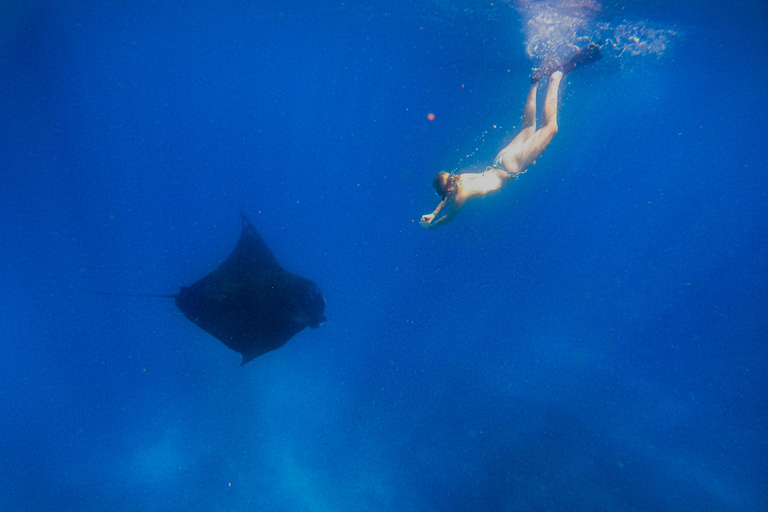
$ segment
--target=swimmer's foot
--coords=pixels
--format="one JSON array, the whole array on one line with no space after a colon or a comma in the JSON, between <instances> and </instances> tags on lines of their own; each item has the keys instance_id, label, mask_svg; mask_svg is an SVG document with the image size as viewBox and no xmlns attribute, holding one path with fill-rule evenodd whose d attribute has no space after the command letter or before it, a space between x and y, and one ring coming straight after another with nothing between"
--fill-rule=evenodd
<instances>
[{"instance_id":1,"label":"swimmer's foot","mask_svg":"<svg viewBox=\"0 0 768 512\"><path fill-rule=\"evenodd\" d=\"M580 49L568 60L560 66L560 70L565 74L566 74L578 67L581 67L601 59L602 55L599 46L591 42L590 44Z\"/></svg>"},{"instance_id":2,"label":"swimmer's foot","mask_svg":"<svg viewBox=\"0 0 768 512\"><path fill-rule=\"evenodd\" d=\"M578 67L581 67L601 59L602 55L600 51L600 46L590 42L590 44L579 49L567 59L561 61L556 59L546 60L541 63L539 67L532 70L531 79L531 83L534 84L549 76L554 72L559 70L566 74Z\"/></svg>"},{"instance_id":3,"label":"swimmer's foot","mask_svg":"<svg viewBox=\"0 0 768 512\"><path fill-rule=\"evenodd\" d=\"M534 84L549 76L558 69L558 65L553 65L551 61L544 62L537 68L533 68L531 74L531 83Z\"/></svg>"}]
</instances>

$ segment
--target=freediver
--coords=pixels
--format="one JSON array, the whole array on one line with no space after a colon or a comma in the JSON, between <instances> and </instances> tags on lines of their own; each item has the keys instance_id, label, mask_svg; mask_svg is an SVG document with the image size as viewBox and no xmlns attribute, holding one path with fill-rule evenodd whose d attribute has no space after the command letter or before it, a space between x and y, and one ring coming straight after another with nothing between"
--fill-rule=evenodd
<instances>
[{"instance_id":1,"label":"freediver","mask_svg":"<svg viewBox=\"0 0 768 512\"><path fill-rule=\"evenodd\" d=\"M439 172L432 183L441 201L432 213L421 216L420 225L426 228L433 228L451 221L456 216L467 201L494 194L515 179L539 158L558 132L557 115L558 91L563 75L574 69L595 61L601 59L600 46L589 43L565 61L552 60L542 64L539 68L533 70L530 87L524 107L523 129L509 144L498 153L492 165L483 172L465 172L457 174L444 172ZM549 81L543 108L543 125L536 130L536 100L538 83L549 74ZM434 219L448 203L452 203L448 213L439 218Z\"/></svg>"}]
</instances>

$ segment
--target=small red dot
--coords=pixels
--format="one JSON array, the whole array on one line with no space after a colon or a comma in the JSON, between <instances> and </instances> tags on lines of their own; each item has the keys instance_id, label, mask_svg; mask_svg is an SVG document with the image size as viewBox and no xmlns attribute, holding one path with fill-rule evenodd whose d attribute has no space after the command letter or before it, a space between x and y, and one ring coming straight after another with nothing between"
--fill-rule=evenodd
<instances>
[{"instance_id":1,"label":"small red dot","mask_svg":"<svg viewBox=\"0 0 768 512\"><path fill-rule=\"evenodd\" d=\"M433 121L435 119L435 115L433 113L429 113L427 116L427 118L429 121Z\"/></svg>"}]
</instances>

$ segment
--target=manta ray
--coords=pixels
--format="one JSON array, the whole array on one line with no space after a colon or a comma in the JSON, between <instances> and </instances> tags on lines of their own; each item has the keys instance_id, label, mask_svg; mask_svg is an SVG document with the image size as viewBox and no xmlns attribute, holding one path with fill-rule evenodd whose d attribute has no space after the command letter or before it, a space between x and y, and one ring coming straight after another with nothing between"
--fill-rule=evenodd
<instances>
[{"instance_id":1,"label":"manta ray","mask_svg":"<svg viewBox=\"0 0 768 512\"><path fill-rule=\"evenodd\" d=\"M188 287L182 287L179 293L171 296L185 317L232 349L243 356L241 366L263 354L281 347L306 327L317 328L326 320L324 316L326 301L320 289L313 281L284 270L249 220L242 214L242 231L235 249L221 265L209 274Z\"/></svg>"}]
</instances>

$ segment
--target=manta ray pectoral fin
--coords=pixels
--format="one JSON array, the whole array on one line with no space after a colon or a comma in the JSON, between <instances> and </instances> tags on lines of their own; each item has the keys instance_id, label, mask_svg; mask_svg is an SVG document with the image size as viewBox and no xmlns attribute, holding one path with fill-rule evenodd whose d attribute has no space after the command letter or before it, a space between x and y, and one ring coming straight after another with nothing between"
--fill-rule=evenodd
<instances>
[{"instance_id":1,"label":"manta ray pectoral fin","mask_svg":"<svg viewBox=\"0 0 768 512\"><path fill-rule=\"evenodd\" d=\"M176 304L187 318L234 350L244 355L241 366L263 354L281 347L292 337L307 326L316 326L324 319L325 301L317 285L308 279L292 274L281 267L264 241L247 218L243 215L241 236L234 250L222 264L209 274L190 286L182 288L176 299ZM299 318L294 318L298 307L300 312Z\"/></svg>"}]
</instances>

